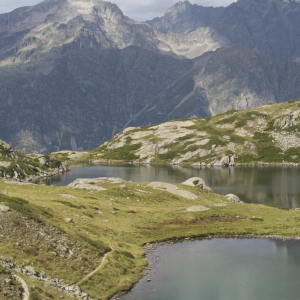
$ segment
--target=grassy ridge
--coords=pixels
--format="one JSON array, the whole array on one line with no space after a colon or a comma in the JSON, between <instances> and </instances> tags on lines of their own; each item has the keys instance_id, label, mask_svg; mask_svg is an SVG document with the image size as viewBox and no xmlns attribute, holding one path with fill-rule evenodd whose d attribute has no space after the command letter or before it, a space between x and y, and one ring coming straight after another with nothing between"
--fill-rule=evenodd
<instances>
[{"instance_id":1,"label":"grassy ridge","mask_svg":"<svg viewBox=\"0 0 300 300\"><path fill-rule=\"evenodd\" d=\"M222 157L235 154L238 158L236 163L246 164L262 162L267 163L280 163L285 162L300 163L300 99L278 104L271 104L256 108L242 111L233 110L207 119L199 119L195 118L172 121L153 126L130 128L115 137L98 148L88 151L80 157L80 161L121 162L134 161L138 162L167 163L178 163L191 164L200 163L213 164L219 161ZM200 144L205 139L209 139L207 143ZM199 153L199 149L207 151Z\"/></svg>"}]
</instances>

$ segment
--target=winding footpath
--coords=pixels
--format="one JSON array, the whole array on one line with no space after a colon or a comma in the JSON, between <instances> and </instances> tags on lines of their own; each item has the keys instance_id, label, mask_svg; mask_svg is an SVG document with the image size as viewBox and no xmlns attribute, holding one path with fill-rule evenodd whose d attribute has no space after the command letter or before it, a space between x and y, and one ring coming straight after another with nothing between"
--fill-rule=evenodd
<instances>
[{"instance_id":1,"label":"winding footpath","mask_svg":"<svg viewBox=\"0 0 300 300\"><path fill-rule=\"evenodd\" d=\"M18 276L14 274L13 273L13 277L21 284L24 291L23 294L23 300L29 300L29 295L30 295L28 286L24 280Z\"/></svg>"},{"instance_id":2,"label":"winding footpath","mask_svg":"<svg viewBox=\"0 0 300 300\"><path fill-rule=\"evenodd\" d=\"M104 255L101 263L98 267L98 268L93 271L84 278L79 282L75 285L79 285L78 286L83 282L94 274L101 268L104 263L107 256L115 251L112 247L110 242L109 241L110 248L113 250L109 252Z\"/></svg>"}]
</instances>

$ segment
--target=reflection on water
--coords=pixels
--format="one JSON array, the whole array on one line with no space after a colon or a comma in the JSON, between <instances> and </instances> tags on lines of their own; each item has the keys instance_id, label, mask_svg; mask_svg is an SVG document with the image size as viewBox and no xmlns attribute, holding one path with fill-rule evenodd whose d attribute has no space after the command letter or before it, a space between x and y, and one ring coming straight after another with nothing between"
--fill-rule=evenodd
<instances>
[{"instance_id":1,"label":"reflection on water","mask_svg":"<svg viewBox=\"0 0 300 300\"><path fill-rule=\"evenodd\" d=\"M234 299L245 300L262 299L266 300L299 299L300 287L299 283L300 275L299 269L300 265L300 243L264 240L215 239L201 241L185 242L167 246L159 247L156 252L151 254L149 261L153 266L151 272L138 283L128 295L121 297L122 300L180 300L184 299L195 300L230 300ZM156 264L156 255L161 259ZM151 282L146 281L151 278Z\"/></svg>"},{"instance_id":2,"label":"reflection on water","mask_svg":"<svg viewBox=\"0 0 300 300\"><path fill-rule=\"evenodd\" d=\"M153 166L147 165L135 166L136 165L107 166L81 165L81 166L72 167L71 171L65 174L42 181L39 183L57 185L66 185L78 178L113 177L120 177L127 181L145 182L148 181L162 181L172 183L180 183L191 177L200 177L204 179L209 186L211 186L216 193L223 194L233 193L239 196L242 201L250 203L258 203L272 206L293 208L300 207L300 169L292 167L263 167L219 168L198 168L178 166Z\"/></svg>"}]
</instances>

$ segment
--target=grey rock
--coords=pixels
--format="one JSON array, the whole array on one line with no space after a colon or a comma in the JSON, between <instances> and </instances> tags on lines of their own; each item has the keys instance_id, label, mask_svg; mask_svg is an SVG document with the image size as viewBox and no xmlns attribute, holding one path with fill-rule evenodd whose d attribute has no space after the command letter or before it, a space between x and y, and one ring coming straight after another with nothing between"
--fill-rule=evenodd
<instances>
[{"instance_id":1,"label":"grey rock","mask_svg":"<svg viewBox=\"0 0 300 300\"><path fill-rule=\"evenodd\" d=\"M225 196L229 202L243 203L239 198L239 197L233 194L228 194Z\"/></svg>"},{"instance_id":2,"label":"grey rock","mask_svg":"<svg viewBox=\"0 0 300 300\"><path fill-rule=\"evenodd\" d=\"M32 276L36 276L37 274L37 273L34 268L35 267L30 266L26 266L25 265L24 270L26 270L27 273Z\"/></svg>"},{"instance_id":3,"label":"grey rock","mask_svg":"<svg viewBox=\"0 0 300 300\"><path fill-rule=\"evenodd\" d=\"M194 200L198 199L198 196L193 193L189 192L190 191L182 190L168 189L167 191L173 194L190 200Z\"/></svg>"},{"instance_id":4,"label":"grey rock","mask_svg":"<svg viewBox=\"0 0 300 300\"><path fill-rule=\"evenodd\" d=\"M40 157L39 159L39 163L43 165L48 167L49 165L49 164L45 157Z\"/></svg>"},{"instance_id":5,"label":"grey rock","mask_svg":"<svg viewBox=\"0 0 300 300\"><path fill-rule=\"evenodd\" d=\"M202 178L197 177L193 177L181 183L188 186L196 187L194 186L202 186L206 183L205 182Z\"/></svg>"},{"instance_id":6,"label":"grey rock","mask_svg":"<svg viewBox=\"0 0 300 300\"><path fill-rule=\"evenodd\" d=\"M209 208L199 205L197 206L190 207L185 210L188 212L194 212L205 211L209 210Z\"/></svg>"},{"instance_id":7,"label":"grey rock","mask_svg":"<svg viewBox=\"0 0 300 300\"><path fill-rule=\"evenodd\" d=\"M66 218L65 221L67 223L73 223L73 219L71 218Z\"/></svg>"},{"instance_id":8,"label":"grey rock","mask_svg":"<svg viewBox=\"0 0 300 300\"><path fill-rule=\"evenodd\" d=\"M8 206L0 205L0 212L6 212L10 211L10 208Z\"/></svg>"},{"instance_id":9,"label":"grey rock","mask_svg":"<svg viewBox=\"0 0 300 300\"><path fill-rule=\"evenodd\" d=\"M148 184L147 187L151 187L155 189L170 190L179 190L179 188L175 185L163 182L152 182Z\"/></svg>"},{"instance_id":10,"label":"grey rock","mask_svg":"<svg viewBox=\"0 0 300 300\"><path fill-rule=\"evenodd\" d=\"M213 192L213 191L210 187L205 184L204 183L202 189L205 190L210 191L208 192Z\"/></svg>"},{"instance_id":11,"label":"grey rock","mask_svg":"<svg viewBox=\"0 0 300 300\"><path fill-rule=\"evenodd\" d=\"M164 33L172 32L177 33L185 33L193 31L197 29L198 27L203 26L216 19L225 9L225 7L206 7L200 6L196 4L192 5L190 2L186 1L182 2L180 1L169 8L162 17L158 17L146 22L152 25L161 32Z\"/></svg>"}]
</instances>

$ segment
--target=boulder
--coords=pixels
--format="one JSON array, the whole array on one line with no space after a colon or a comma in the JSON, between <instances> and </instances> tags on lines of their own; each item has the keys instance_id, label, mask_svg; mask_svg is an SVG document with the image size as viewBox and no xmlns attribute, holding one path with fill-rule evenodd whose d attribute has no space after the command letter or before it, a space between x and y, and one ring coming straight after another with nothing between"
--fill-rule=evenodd
<instances>
[{"instance_id":1,"label":"boulder","mask_svg":"<svg viewBox=\"0 0 300 300\"><path fill-rule=\"evenodd\" d=\"M205 185L205 181L201 178L197 177L193 177L181 183L185 185L194 187L197 186Z\"/></svg>"},{"instance_id":2,"label":"boulder","mask_svg":"<svg viewBox=\"0 0 300 300\"><path fill-rule=\"evenodd\" d=\"M147 187L151 187L155 189L170 190L179 190L179 188L175 185L167 183L161 182L152 182L148 184Z\"/></svg>"},{"instance_id":3,"label":"boulder","mask_svg":"<svg viewBox=\"0 0 300 300\"><path fill-rule=\"evenodd\" d=\"M35 267L30 266L26 266L23 268L27 271L26 272L33 276L35 276L37 273L34 268Z\"/></svg>"},{"instance_id":4,"label":"boulder","mask_svg":"<svg viewBox=\"0 0 300 300\"><path fill-rule=\"evenodd\" d=\"M39 163L44 166L47 166L48 168L49 164L45 157L40 157L39 159Z\"/></svg>"},{"instance_id":5,"label":"boulder","mask_svg":"<svg viewBox=\"0 0 300 300\"><path fill-rule=\"evenodd\" d=\"M206 185L204 180L201 178L197 177L193 177L189 179L184 182L181 183L188 186L196 187L194 186L199 187L204 190L211 191L213 190L208 186Z\"/></svg>"},{"instance_id":6,"label":"boulder","mask_svg":"<svg viewBox=\"0 0 300 300\"><path fill-rule=\"evenodd\" d=\"M229 156L225 156L221 158L220 162L222 165L223 166L228 166L230 162L230 157Z\"/></svg>"},{"instance_id":7,"label":"boulder","mask_svg":"<svg viewBox=\"0 0 300 300\"><path fill-rule=\"evenodd\" d=\"M212 192L214 191L210 188L210 187L205 184L204 183L202 189L205 190Z\"/></svg>"},{"instance_id":8,"label":"boulder","mask_svg":"<svg viewBox=\"0 0 300 300\"><path fill-rule=\"evenodd\" d=\"M222 162L217 160L213 165L215 167L222 167L223 165L223 163Z\"/></svg>"},{"instance_id":9,"label":"boulder","mask_svg":"<svg viewBox=\"0 0 300 300\"><path fill-rule=\"evenodd\" d=\"M238 203L243 203L239 198L239 197L233 194L229 194L225 196L229 202Z\"/></svg>"},{"instance_id":10,"label":"boulder","mask_svg":"<svg viewBox=\"0 0 300 300\"><path fill-rule=\"evenodd\" d=\"M185 210L188 212L194 212L205 211L209 210L209 208L199 205L197 206L190 207Z\"/></svg>"},{"instance_id":11,"label":"boulder","mask_svg":"<svg viewBox=\"0 0 300 300\"><path fill-rule=\"evenodd\" d=\"M64 221L67 223L73 223L73 219L71 218L66 218Z\"/></svg>"},{"instance_id":12,"label":"boulder","mask_svg":"<svg viewBox=\"0 0 300 300\"><path fill-rule=\"evenodd\" d=\"M71 195L65 194L59 194L60 196L64 198L68 198L77 199L77 197Z\"/></svg>"},{"instance_id":13,"label":"boulder","mask_svg":"<svg viewBox=\"0 0 300 300\"><path fill-rule=\"evenodd\" d=\"M74 189L84 189L94 191L104 191L108 189L102 188L104 187L88 184L84 183L81 183L77 184L78 185L71 187Z\"/></svg>"},{"instance_id":14,"label":"boulder","mask_svg":"<svg viewBox=\"0 0 300 300\"><path fill-rule=\"evenodd\" d=\"M6 212L10 211L10 208L8 206L0 205L0 212Z\"/></svg>"},{"instance_id":15,"label":"boulder","mask_svg":"<svg viewBox=\"0 0 300 300\"><path fill-rule=\"evenodd\" d=\"M198 199L198 196L188 191L184 190L178 190L172 189L168 189L167 191L175 195L180 196L189 200L194 200Z\"/></svg>"},{"instance_id":16,"label":"boulder","mask_svg":"<svg viewBox=\"0 0 300 300\"><path fill-rule=\"evenodd\" d=\"M68 172L69 170L67 166L64 162L60 162L58 166L58 171L61 173Z\"/></svg>"}]
</instances>

